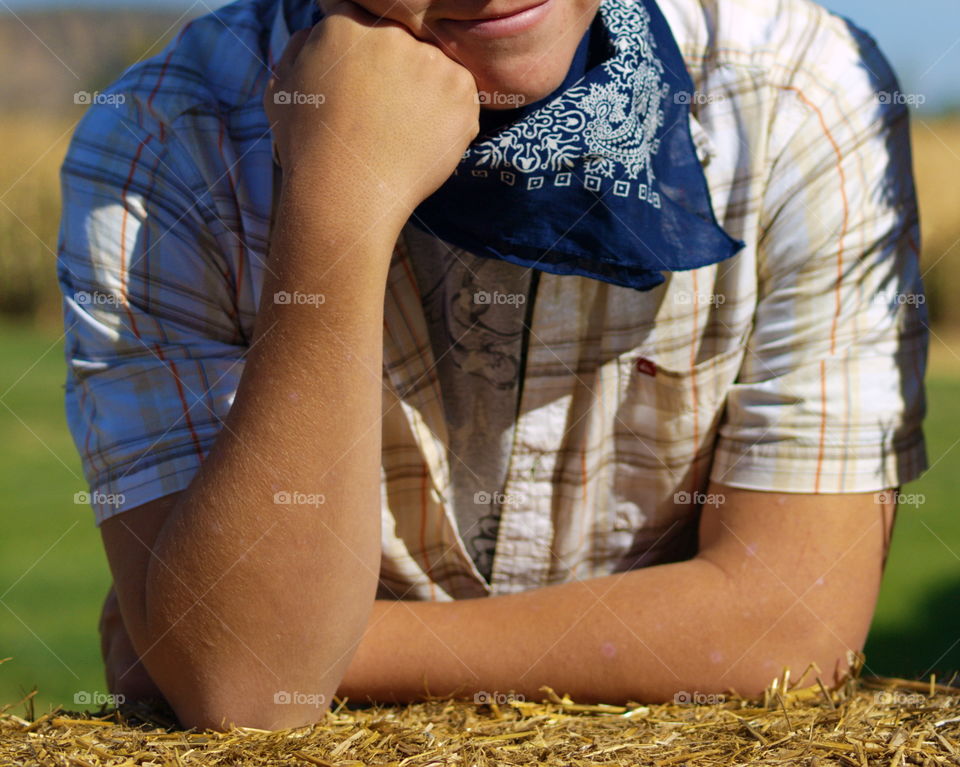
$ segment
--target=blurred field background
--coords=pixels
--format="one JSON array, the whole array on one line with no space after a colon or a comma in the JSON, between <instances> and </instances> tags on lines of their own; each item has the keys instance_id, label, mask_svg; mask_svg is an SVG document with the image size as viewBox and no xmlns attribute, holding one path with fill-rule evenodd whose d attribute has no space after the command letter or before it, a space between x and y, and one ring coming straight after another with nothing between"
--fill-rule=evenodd
<instances>
[{"instance_id":1,"label":"blurred field background","mask_svg":"<svg viewBox=\"0 0 960 767\"><path fill-rule=\"evenodd\" d=\"M74 494L86 489L63 415L62 386L64 375L59 296L55 279L55 253L59 214L58 171L72 130L85 107L73 104L73 92L102 88L114 80L128 63L154 54L187 17L179 11L115 9L96 11L45 12L0 16L0 60L9 74L0 79L0 103L6 104L0 123L0 632L0 674L0 708L37 688L37 713L54 704L73 706L76 694L105 693L95 622L110 577L88 506L74 503ZM960 114L942 107L936 112L919 112L913 118L915 165L920 195L924 244L922 260L933 326L927 430L931 471L902 491L924 501L901 509L881 599L867 650L868 672L897 676L946 675L960 666L960 327Z\"/></svg>"}]
</instances>

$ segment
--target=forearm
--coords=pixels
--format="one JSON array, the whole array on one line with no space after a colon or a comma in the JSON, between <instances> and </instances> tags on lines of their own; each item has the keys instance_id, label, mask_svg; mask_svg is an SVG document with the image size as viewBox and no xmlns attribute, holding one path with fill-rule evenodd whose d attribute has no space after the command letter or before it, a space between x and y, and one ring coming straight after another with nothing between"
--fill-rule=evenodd
<instances>
[{"instance_id":1,"label":"forearm","mask_svg":"<svg viewBox=\"0 0 960 767\"><path fill-rule=\"evenodd\" d=\"M844 647L797 603L788 597L778 615L779 602L744 600L735 583L710 561L698 559L503 596L441 603L376 601L367 632L337 693L351 698L405 701L431 694L473 697L475 692L506 693L511 690L531 701L543 698L542 684L582 702L670 701L677 692L721 693L731 687L744 694L759 692L788 665L795 680L812 660L820 663L826 684L832 679L834 655L842 655ZM806 625L809 630L798 633L797 626Z\"/></svg>"},{"instance_id":2,"label":"forearm","mask_svg":"<svg viewBox=\"0 0 960 767\"><path fill-rule=\"evenodd\" d=\"M379 489L383 290L393 241L374 226L364 231L340 222L352 215L348 206L328 216L299 189L287 187L281 200L255 336L232 410L207 460L157 536L145 589L143 634L158 641L144 661L157 679L175 680L164 690L179 712L228 711L250 722L254 716L273 726L297 721L296 706L277 708L275 720L261 718L278 690L298 690L331 698L368 618L375 592L380 552L380 493ZM279 292L310 299L277 304L273 296Z\"/></svg>"}]
</instances>

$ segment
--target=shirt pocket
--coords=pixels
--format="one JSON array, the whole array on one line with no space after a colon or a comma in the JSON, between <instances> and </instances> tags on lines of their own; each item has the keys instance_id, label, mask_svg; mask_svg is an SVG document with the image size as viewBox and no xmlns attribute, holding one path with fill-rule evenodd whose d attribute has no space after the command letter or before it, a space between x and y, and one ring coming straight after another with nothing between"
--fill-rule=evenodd
<instances>
[{"instance_id":1,"label":"shirt pocket","mask_svg":"<svg viewBox=\"0 0 960 767\"><path fill-rule=\"evenodd\" d=\"M618 360L620 398L614 430L620 444L620 460L639 467L646 466L653 470L663 467L668 476L682 474L685 463L690 463L714 440L727 395L738 375L744 352L743 345L736 345L689 366L681 367L639 350L621 356Z\"/></svg>"}]
</instances>

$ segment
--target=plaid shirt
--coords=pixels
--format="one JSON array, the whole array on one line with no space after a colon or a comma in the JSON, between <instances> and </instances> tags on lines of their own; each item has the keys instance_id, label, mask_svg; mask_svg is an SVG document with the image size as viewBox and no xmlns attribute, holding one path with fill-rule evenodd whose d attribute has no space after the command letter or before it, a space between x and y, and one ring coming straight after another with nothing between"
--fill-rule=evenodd
<instances>
[{"instance_id":1,"label":"plaid shirt","mask_svg":"<svg viewBox=\"0 0 960 767\"><path fill-rule=\"evenodd\" d=\"M393 252L385 299L381 596L439 600L507 593L684 558L695 551L696 522L709 479L738 488L803 493L874 492L913 480L927 467L922 430L927 331L918 261L918 225L906 110L889 66L868 35L807 0L716 0L707 14L696 0L660 0L694 80L692 128L720 224L748 247L728 262L670 276L659 288L644 293L579 277L540 275L491 580L482 579L466 551L448 502L449 466L441 394L405 231ZM186 487L221 429L241 377L263 281L275 185L269 127L260 99L291 30L310 24L307 0L240 0L188 24L163 53L128 70L78 126L62 170L63 207L58 268L65 310L68 419L91 489L96 521ZM434 242L451 259L458 251Z\"/></svg>"}]
</instances>

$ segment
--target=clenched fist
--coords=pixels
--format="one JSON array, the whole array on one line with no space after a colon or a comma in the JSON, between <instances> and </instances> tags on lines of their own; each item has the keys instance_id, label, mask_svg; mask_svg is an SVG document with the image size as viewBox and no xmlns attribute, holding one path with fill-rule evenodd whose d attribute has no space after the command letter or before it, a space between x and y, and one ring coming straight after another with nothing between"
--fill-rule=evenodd
<instances>
[{"instance_id":1,"label":"clenched fist","mask_svg":"<svg viewBox=\"0 0 960 767\"><path fill-rule=\"evenodd\" d=\"M418 39L402 24L376 17L349 0L337 3L314 28L294 33L265 93L264 106L270 121L277 155L285 174L301 174L299 189L309 188L303 177L315 181L318 195L347 195L353 203L359 200L372 216L389 216L398 231L413 209L447 180L478 131L479 102L474 75L431 43Z\"/></svg>"}]
</instances>

